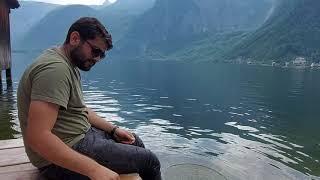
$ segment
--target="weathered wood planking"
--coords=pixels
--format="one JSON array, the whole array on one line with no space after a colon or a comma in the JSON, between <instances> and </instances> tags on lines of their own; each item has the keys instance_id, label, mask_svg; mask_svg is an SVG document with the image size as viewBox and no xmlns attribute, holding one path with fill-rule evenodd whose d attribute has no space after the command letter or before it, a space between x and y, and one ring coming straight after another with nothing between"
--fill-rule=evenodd
<instances>
[{"instance_id":1,"label":"weathered wood planking","mask_svg":"<svg viewBox=\"0 0 320 180\"><path fill-rule=\"evenodd\" d=\"M23 141L22 139L16 139L12 140L4 140L0 141L0 179L3 180L40 180L45 178L40 177L38 171L30 162L25 152ZM130 174L126 175L121 175L121 180L141 180L141 178L136 174Z\"/></svg>"},{"instance_id":2,"label":"weathered wood planking","mask_svg":"<svg viewBox=\"0 0 320 180\"><path fill-rule=\"evenodd\" d=\"M12 140L1 140L0 143L0 150L12 148L24 147L23 140L24 139L16 139Z\"/></svg>"}]
</instances>

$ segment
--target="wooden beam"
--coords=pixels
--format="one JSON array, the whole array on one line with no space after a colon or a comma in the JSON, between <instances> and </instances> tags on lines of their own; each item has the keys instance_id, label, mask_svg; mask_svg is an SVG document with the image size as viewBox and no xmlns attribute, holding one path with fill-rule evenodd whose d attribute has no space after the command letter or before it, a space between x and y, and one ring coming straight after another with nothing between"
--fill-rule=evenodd
<instances>
[{"instance_id":1,"label":"wooden beam","mask_svg":"<svg viewBox=\"0 0 320 180\"><path fill-rule=\"evenodd\" d=\"M0 94L1 94L3 89L2 84L2 69L0 67ZM0 62L0 64L1 64L1 63Z\"/></svg>"},{"instance_id":2,"label":"wooden beam","mask_svg":"<svg viewBox=\"0 0 320 180\"><path fill-rule=\"evenodd\" d=\"M1 0L0 3L0 65L1 70L4 70L10 68L11 62L11 54L10 35L10 25L9 10L7 6L2 4L4 3L3 0Z\"/></svg>"},{"instance_id":3,"label":"wooden beam","mask_svg":"<svg viewBox=\"0 0 320 180\"><path fill-rule=\"evenodd\" d=\"M11 68L7 69L6 70L6 77L7 89L11 89L12 87L12 79L11 72Z\"/></svg>"}]
</instances>

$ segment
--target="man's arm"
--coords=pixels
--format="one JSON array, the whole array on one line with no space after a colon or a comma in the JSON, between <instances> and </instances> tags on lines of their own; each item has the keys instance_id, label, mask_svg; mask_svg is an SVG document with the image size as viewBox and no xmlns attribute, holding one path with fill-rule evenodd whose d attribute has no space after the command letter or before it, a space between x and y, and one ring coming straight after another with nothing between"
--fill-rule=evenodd
<instances>
[{"instance_id":1,"label":"man's arm","mask_svg":"<svg viewBox=\"0 0 320 180\"><path fill-rule=\"evenodd\" d=\"M120 180L119 175L112 171L100 165L93 160L75 151L69 147L57 137L51 131L56 121L59 108L59 106L54 104L40 101L32 101L30 105L28 123L26 131L26 142L33 150L39 154L44 158L49 161L57 165L62 167L84 175L89 177L95 180L101 179L116 180Z\"/></svg>"},{"instance_id":2,"label":"man's arm","mask_svg":"<svg viewBox=\"0 0 320 180\"><path fill-rule=\"evenodd\" d=\"M87 108L88 113L88 117L90 124L97 128L105 131L106 132L110 133L115 126L111 123L97 115L94 111L89 108ZM118 141L125 144L132 144L135 142L135 138L132 133L129 132L123 129L118 128L114 133L114 136L117 140Z\"/></svg>"},{"instance_id":3,"label":"man's arm","mask_svg":"<svg viewBox=\"0 0 320 180\"><path fill-rule=\"evenodd\" d=\"M93 110L87 107L88 114L88 118L91 125L97 128L105 131L106 132L111 133L112 130L115 126L111 123L97 115Z\"/></svg>"}]
</instances>

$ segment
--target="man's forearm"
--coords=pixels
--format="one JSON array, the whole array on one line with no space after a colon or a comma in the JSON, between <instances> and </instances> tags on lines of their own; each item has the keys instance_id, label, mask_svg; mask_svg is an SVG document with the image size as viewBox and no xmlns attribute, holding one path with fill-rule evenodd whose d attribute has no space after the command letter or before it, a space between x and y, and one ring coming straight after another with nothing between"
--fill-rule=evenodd
<instances>
[{"instance_id":1,"label":"man's forearm","mask_svg":"<svg viewBox=\"0 0 320 180\"><path fill-rule=\"evenodd\" d=\"M106 132L110 133L114 127L114 125L113 124L109 122L97 115L94 111L89 108L87 108L89 116L88 118L91 125L97 128L105 131Z\"/></svg>"},{"instance_id":2,"label":"man's forearm","mask_svg":"<svg viewBox=\"0 0 320 180\"><path fill-rule=\"evenodd\" d=\"M96 162L88 157L85 156L75 151L62 142L59 138L50 132L44 132L36 137L28 138L27 142L32 149L39 154L44 158L49 161L57 165L84 175L90 177L95 170L101 166Z\"/></svg>"}]
</instances>

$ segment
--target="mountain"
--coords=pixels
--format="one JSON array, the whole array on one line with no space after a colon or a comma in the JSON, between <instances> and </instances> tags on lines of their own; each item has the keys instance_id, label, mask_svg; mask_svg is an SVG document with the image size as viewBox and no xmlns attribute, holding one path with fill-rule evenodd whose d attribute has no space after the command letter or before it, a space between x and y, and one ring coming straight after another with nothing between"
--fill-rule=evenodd
<instances>
[{"instance_id":1,"label":"mountain","mask_svg":"<svg viewBox=\"0 0 320 180\"><path fill-rule=\"evenodd\" d=\"M64 42L68 30L71 24L75 21L81 17L86 16L95 16L98 12L94 9L87 6L79 5L72 5L68 6L62 6L54 10L49 13L43 18L34 26L31 29L21 41L15 48L21 50L31 49L32 50L42 50L54 45L60 44Z\"/></svg>"},{"instance_id":2,"label":"mountain","mask_svg":"<svg viewBox=\"0 0 320 180\"><path fill-rule=\"evenodd\" d=\"M19 2L21 6L17 9L11 11L10 16L10 22L12 45L16 46L17 42L30 30L32 26L39 22L46 14L58 7L58 5L46 3L29 1L21 1Z\"/></svg>"},{"instance_id":3,"label":"mountain","mask_svg":"<svg viewBox=\"0 0 320 180\"><path fill-rule=\"evenodd\" d=\"M147 11L137 19L124 37L119 43L119 51L125 51L127 55L134 57L138 56L145 55L149 52L166 55L179 51L187 45L192 44L192 42L218 33L220 37L222 32L245 31L253 30L260 26L266 20L273 3L269 0L247 0L243 1L235 0L164 0L157 0L152 8Z\"/></svg>"},{"instance_id":4,"label":"mountain","mask_svg":"<svg viewBox=\"0 0 320 180\"><path fill-rule=\"evenodd\" d=\"M154 0L118 0L114 3L106 6L102 6L99 8L79 5L61 6L50 12L31 28L21 39L18 44L12 47L17 50L27 50L25 49L41 50L53 45L60 44L64 41L67 31L71 24L77 19L84 16L90 16L97 17L102 23L106 25L107 29L112 33L113 38L115 42L123 36L129 28L134 20L148 8L150 8L153 4Z\"/></svg>"},{"instance_id":5,"label":"mountain","mask_svg":"<svg viewBox=\"0 0 320 180\"><path fill-rule=\"evenodd\" d=\"M127 32L137 18L146 11L152 7L153 7L155 0L117 0L116 2L106 7L100 9L99 13L100 13L98 16L102 22L106 25L112 34L115 41L117 41L123 37Z\"/></svg>"},{"instance_id":6,"label":"mountain","mask_svg":"<svg viewBox=\"0 0 320 180\"><path fill-rule=\"evenodd\" d=\"M203 0L119 0L115 3L95 9L85 6L76 5L70 6L54 6L50 4L39 3L39 6L28 6L27 2L22 2L23 8L12 11L12 34L14 43L19 34L25 34L18 45L14 45L14 49L43 49L47 47L64 41L67 29L71 23L82 16L94 16L99 18L107 27L113 35L115 42L115 47L112 53L116 57L123 58L168 59L193 61L206 60L212 60L253 59L257 61L288 61L299 56L306 57L308 61L320 61L320 10L320 1L312 0Z\"/></svg>"},{"instance_id":7,"label":"mountain","mask_svg":"<svg viewBox=\"0 0 320 180\"><path fill-rule=\"evenodd\" d=\"M118 0L117 2L110 5L99 8L91 8L87 6L74 5L70 6L62 6L51 11L28 32L16 48L19 49L28 49L41 50L53 45L63 42L68 29L71 23L82 16L94 16L101 20L112 34L115 42L115 48L112 52L113 57L128 58L132 58L139 57L151 59L164 59L187 60L193 61L202 60L213 60L217 57L221 57L234 45L246 38L248 33L260 27L268 18L272 9L272 0L260 0L262 1L250 0L241 1L235 0L169 0Z\"/></svg>"},{"instance_id":8,"label":"mountain","mask_svg":"<svg viewBox=\"0 0 320 180\"><path fill-rule=\"evenodd\" d=\"M280 0L277 7L274 11L273 15L263 24L263 26L252 33L248 34L247 38L236 45L228 53L226 57L231 59L239 57L246 58L251 58L260 61L277 61L282 62L291 60L299 56L306 57L308 61L320 61L320 14L319 10L320 6L320 1L312 0Z\"/></svg>"}]
</instances>

